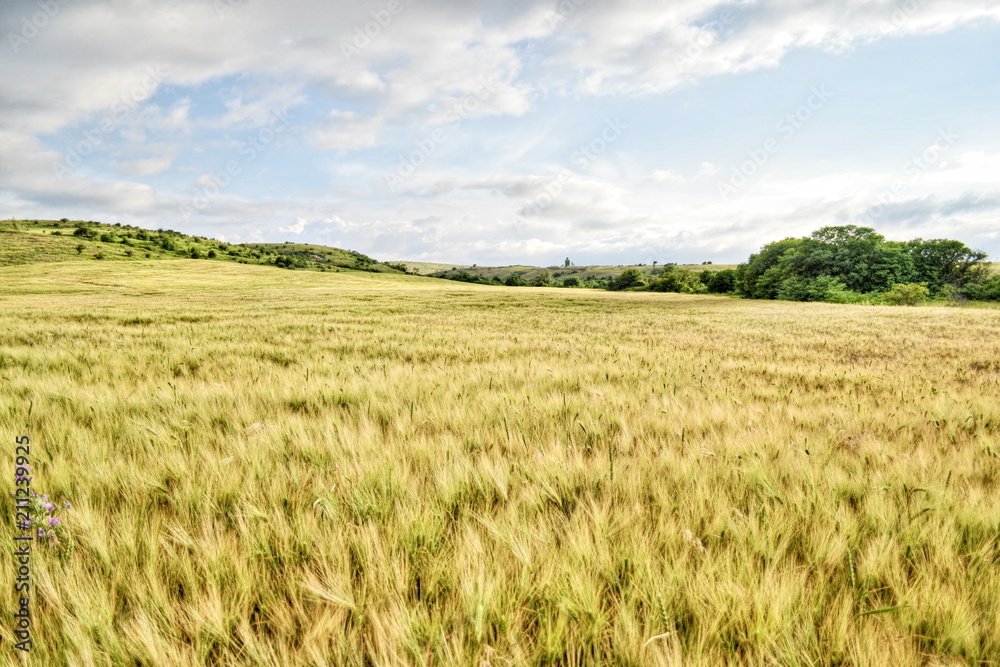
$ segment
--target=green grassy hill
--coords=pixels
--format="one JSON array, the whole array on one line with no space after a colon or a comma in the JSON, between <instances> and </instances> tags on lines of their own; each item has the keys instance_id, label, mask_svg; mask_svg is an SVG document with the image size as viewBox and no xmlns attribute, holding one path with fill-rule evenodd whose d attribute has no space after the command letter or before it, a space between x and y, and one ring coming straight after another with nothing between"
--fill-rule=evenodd
<instances>
[{"instance_id":1,"label":"green grassy hill","mask_svg":"<svg viewBox=\"0 0 1000 667\"><path fill-rule=\"evenodd\" d=\"M405 268L379 262L359 252L317 245L285 243L281 244L257 243L233 244L197 236L190 236L170 230L152 231L136 227L63 219L59 221L39 220L20 220L0 221L0 266L78 260L199 259L247 264L273 265L285 268L325 271L356 270L385 273L405 273Z\"/></svg>"}]
</instances>

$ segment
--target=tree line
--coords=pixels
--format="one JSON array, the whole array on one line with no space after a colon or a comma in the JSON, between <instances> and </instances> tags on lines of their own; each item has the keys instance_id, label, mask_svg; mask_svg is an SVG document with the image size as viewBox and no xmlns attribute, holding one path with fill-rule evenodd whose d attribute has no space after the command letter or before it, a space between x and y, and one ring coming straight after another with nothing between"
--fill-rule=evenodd
<instances>
[{"instance_id":1,"label":"tree line","mask_svg":"<svg viewBox=\"0 0 1000 667\"><path fill-rule=\"evenodd\" d=\"M517 272L504 277L488 277L461 272L440 276L455 280L492 285L581 287L617 290L728 294L745 298L880 304L916 304L928 299L1000 301L1000 276L992 275L986 253L973 250L960 241L948 239L915 239L903 242L889 241L872 228L847 225L823 227L806 237L785 239L767 244L735 269L697 271L670 264L650 270L629 267L616 277L581 280L573 276L559 282L546 270L528 282Z\"/></svg>"}]
</instances>

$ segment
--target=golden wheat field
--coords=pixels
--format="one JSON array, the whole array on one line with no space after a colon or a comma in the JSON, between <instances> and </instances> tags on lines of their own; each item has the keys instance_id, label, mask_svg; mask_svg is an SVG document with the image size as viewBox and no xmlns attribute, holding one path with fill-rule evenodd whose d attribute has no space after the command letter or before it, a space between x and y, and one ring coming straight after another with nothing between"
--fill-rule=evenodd
<instances>
[{"instance_id":1,"label":"golden wheat field","mask_svg":"<svg viewBox=\"0 0 1000 667\"><path fill-rule=\"evenodd\" d=\"M30 436L34 488L74 507L62 513L76 549L64 562L39 544L32 558L32 665L954 665L1000 663L1000 309L896 308L748 301L719 297L478 286L407 276L294 272L256 266L179 260L152 262L80 262L0 268L0 427L12 472L16 436ZM3 661L21 664L11 640L16 597L10 584L2 598ZM14 506L7 502L2 521L5 544L13 544ZM3 571L15 570L11 548L3 549ZM14 492L13 472L4 475L4 492Z\"/></svg>"}]
</instances>

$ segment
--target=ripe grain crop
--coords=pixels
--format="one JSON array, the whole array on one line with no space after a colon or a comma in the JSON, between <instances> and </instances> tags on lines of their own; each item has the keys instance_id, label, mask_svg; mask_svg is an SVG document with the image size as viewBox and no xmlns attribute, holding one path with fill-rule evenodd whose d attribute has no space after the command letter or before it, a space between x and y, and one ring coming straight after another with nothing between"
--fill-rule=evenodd
<instances>
[{"instance_id":1,"label":"ripe grain crop","mask_svg":"<svg viewBox=\"0 0 1000 667\"><path fill-rule=\"evenodd\" d=\"M219 262L73 262L0 268L0 434L10 447L22 432L32 436L35 486L73 506L62 515L76 546L65 564L40 549L36 556L32 665L588 665L780 665L996 664L1000 659L1000 439L1000 310L867 307L747 301L719 297L478 286L399 275L305 273ZM10 638L14 593L6 587L1 633ZM11 545L14 508L4 504L2 539ZM0 557L4 573L14 569L9 548ZM17 662L9 641L2 643L4 662Z\"/></svg>"}]
</instances>

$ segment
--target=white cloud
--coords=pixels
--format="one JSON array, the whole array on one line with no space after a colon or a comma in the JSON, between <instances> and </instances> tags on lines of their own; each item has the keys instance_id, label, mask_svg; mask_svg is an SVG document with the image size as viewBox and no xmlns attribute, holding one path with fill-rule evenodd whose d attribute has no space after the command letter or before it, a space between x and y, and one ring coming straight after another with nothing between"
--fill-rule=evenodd
<instances>
[{"instance_id":1,"label":"white cloud","mask_svg":"<svg viewBox=\"0 0 1000 667\"><path fill-rule=\"evenodd\" d=\"M279 230L281 232L301 235L309 223L303 218L296 218L296 222L293 224L286 227L280 227Z\"/></svg>"}]
</instances>

